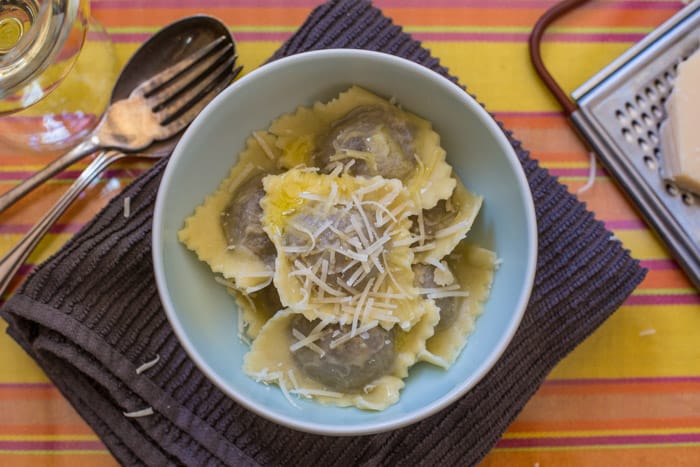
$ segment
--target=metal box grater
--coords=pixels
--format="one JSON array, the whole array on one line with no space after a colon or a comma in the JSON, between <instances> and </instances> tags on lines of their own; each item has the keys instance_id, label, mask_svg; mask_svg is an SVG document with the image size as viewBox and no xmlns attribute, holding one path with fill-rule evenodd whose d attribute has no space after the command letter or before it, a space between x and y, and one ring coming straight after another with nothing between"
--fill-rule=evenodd
<instances>
[{"instance_id":1,"label":"metal box grater","mask_svg":"<svg viewBox=\"0 0 700 467\"><path fill-rule=\"evenodd\" d=\"M574 91L571 95L580 108L571 114L571 120L597 153L602 163L632 199L643 216L669 248L696 287L700 290L700 196L680 189L663 175L659 128L666 115L664 103L672 90L678 64L700 47L700 0L695 0Z\"/></svg>"}]
</instances>

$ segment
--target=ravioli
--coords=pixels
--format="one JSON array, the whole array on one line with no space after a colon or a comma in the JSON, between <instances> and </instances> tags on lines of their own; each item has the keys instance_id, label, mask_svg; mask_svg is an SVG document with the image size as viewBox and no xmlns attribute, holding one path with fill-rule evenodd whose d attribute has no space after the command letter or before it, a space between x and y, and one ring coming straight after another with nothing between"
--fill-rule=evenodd
<instances>
[{"instance_id":1,"label":"ravioli","mask_svg":"<svg viewBox=\"0 0 700 467\"><path fill-rule=\"evenodd\" d=\"M400 179L414 197L416 204L423 209L433 208L439 200L449 198L455 186L455 180L450 177L452 168L445 160L446 152L440 145L440 138L427 121L358 86L354 86L327 103L316 102L312 107L301 107L293 113L282 116L272 123L269 131L276 136L277 147L283 152L279 162L283 168L292 168L301 165L318 167L325 172L330 172L339 164L349 165L348 170L352 175L375 176Z\"/></svg>"},{"instance_id":2,"label":"ravioli","mask_svg":"<svg viewBox=\"0 0 700 467\"><path fill-rule=\"evenodd\" d=\"M272 154L265 150L265 145L274 144L269 135L260 136L248 138L246 148L240 155L239 162L233 166L227 177L221 182L216 192L206 198L203 204L196 208L194 213L185 220L184 226L178 233L179 240L197 254L198 258L208 264L213 272L219 273L226 279L233 280L236 287L249 293L266 287L272 281L275 253L271 243L265 246L262 229L255 235L249 236L253 239L251 245L239 244L231 244L226 232L222 225L222 214L227 212L232 199L240 188L256 189L252 182L259 182L262 190L262 176L277 171L277 164ZM262 228L259 219L235 219L236 224L249 229L256 224ZM260 254L267 248L268 254ZM250 198L255 196L245 193Z\"/></svg>"},{"instance_id":3,"label":"ravioli","mask_svg":"<svg viewBox=\"0 0 700 467\"><path fill-rule=\"evenodd\" d=\"M420 354L419 359L447 369L459 355L466 344L469 336L474 330L476 319L482 314L484 303L488 299L498 262L495 252L462 241L440 266L449 272L445 274L432 266L420 265L419 268L429 268L429 274L416 274L417 279L422 277L421 291L427 298L433 299L440 312L440 319L435 328L435 334L428 340L425 351Z\"/></svg>"},{"instance_id":4,"label":"ravioli","mask_svg":"<svg viewBox=\"0 0 700 467\"><path fill-rule=\"evenodd\" d=\"M455 248L460 241L464 239L471 228L482 206L483 198L470 192L459 180L455 178L456 183L454 191L449 199L439 201L437 205L431 209L422 211L414 220L411 232L419 239L413 246L415 254L415 262L433 264L438 262Z\"/></svg>"},{"instance_id":5,"label":"ravioli","mask_svg":"<svg viewBox=\"0 0 700 467\"><path fill-rule=\"evenodd\" d=\"M410 368L425 351L426 340L433 334L433 329L439 317L436 307L428 300L422 300L421 305L424 309L421 320L408 333L395 327L390 330L383 329L375 322L350 339L344 338L347 334L341 326L318 320L309 322L304 316L288 310L281 311L266 323L245 357L243 369L248 375L260 382L278 384L293 405L294 401L290 396L313 398L324 404L339 406L353 406L368 410L382 410L397 402Z\"/></svg>"},{"instance_id":6,"label":"ravioli","mask_svg":"<svg viewBox=\"0 0 700 467\"><path fill-rule=\"evenodd\" d=\"M377 320L386 330L397 324L403 329L410 329L421 317L418 292L413 283L411 240L409 217L417 212L408 194L398 180L376 177L370 178L321 174L307 170L293 169L279 175L264 178L265 196L261 202L264 211L263 225L278 253L275 269L274 282L283 305L305 315L309 320L331 318L335 323L350 324L355 330L361 321Z\"/></svg>"}]
</instances>

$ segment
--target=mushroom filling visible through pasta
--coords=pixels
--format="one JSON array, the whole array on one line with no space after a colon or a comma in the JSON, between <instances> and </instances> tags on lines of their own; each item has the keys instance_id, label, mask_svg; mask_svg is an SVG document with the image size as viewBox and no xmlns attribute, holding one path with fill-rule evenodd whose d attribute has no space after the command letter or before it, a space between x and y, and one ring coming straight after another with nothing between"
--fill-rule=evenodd
<instances>
[{"instance_id":1,"label":"mushroom filling visible through pasta","mask_svg":"<svg viewBox=\"0 0 700 467\"><path fill-rule=\"evenodd\" d=\"M451 199L446 200L440 200L435 207L422 211L424 233L430 238L434 236L440 230L450 226L459 212L453 205ZM416 235L420 234L420 228L416 218L414 216L411 232Z\"/></svg>"},{"instance_id":2,"label":"mushroom filling visible through pasta","mask_svg":"<svg viewBox=\"0 0 700 467\"><path fill-rule=\"evenodd\" d=\"M276 252L274 246L262 227L261 221L263 212L259 202L265 195L262 180L265 174L260 174L249 179L234 192L229 203L221 214L220 221L229 247L245 247L262 259L264 263L273 268Z\"/></svg>"},{"instance_id":3,"label":"mushroom filling visible through pasta","mask_svg":"<svg viewBox=\"0 0 700 467\"><path fill-rule=\"evenodd\" d=\"M321 138L314 156L315 164L325 170L332 168L338 163L344 164L350 160L355 160L348 171L354 175L372 176L379 175L388 178L406 179L417 165L413 141L414 135L408 123L389 108L370 106L363 106L355 109L333 124L330 131Z\"/></svg>"},{"instance_id":4,"label":"mushroom filling visible through pasta","mask_svg":"<svg viewBox=\"0 0 700 467\"><path fill-rule=\"evenodd\" d=\"M440 319L434 329L438 331L448 328L454 324L458 316L458 297L445 297L443 298L434 299L435 304L438 308L440 313ZM415 264L413 267L416 285L422 288L432 288L441 287L435 282L434 275L436 269L434 266L423 264Z\"/></svg>"},{"instance_id":5,"label":"mushroom filling visible through pasta","mask_svg":"<svg viewBox=\"0 0 700 467\"><path fill-rule=\"evenodd\" d=\"M360 334L335 347L331 344L337 336L348 332L350 326L341 326L337 324L330 324L321 330L320 337L311 345L300 348L293 352L293 359L298 366L307 376L331 389L339 391L360 391L373 382L391 371L396 356L393 329L388 331L378 326ZM290 334L300 333L305 336L309 334L320 324L320 320L309 321L300 314L292 320L290 326Z\"/></svg>"}]
</instances>

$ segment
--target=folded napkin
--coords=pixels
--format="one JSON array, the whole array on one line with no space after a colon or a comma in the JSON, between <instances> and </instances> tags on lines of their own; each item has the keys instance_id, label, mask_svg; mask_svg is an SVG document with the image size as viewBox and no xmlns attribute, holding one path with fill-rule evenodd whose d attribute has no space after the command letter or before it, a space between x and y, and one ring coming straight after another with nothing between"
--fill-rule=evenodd
<instances>
[{"instance_id":1,"label":"folded napkin","mask_svg":"<svg viewBox=\"0 0 700 467\"><path fill-rule=\"evenodd\" d=\"M458 402L420 423L388 433L357 437L326 437L297 432L262 419L233 402L204 377L183 350L168 323L157 294L151 263L151 221L155 196L166 161L161 162L130 185L54 256L38 267L0 312L9 324L8 331L36 361L122 464L251 465L452 464L475 465L493 446L554 365L615 311L646 274L604 227L579 201L534 161L508 131L504 129L517 153L535 199L539 237L538 270L529 306L520 327L504 355L479 384ZM367 1L337 0L320 5L272 59L312 49L345 47L378 50L408 58L426 66L456 82L433 56ZM131 217L123 217L123 198L130 197ZM149 369L138 368L158 355L159 359Z\"/></svg>"}]
</instances>

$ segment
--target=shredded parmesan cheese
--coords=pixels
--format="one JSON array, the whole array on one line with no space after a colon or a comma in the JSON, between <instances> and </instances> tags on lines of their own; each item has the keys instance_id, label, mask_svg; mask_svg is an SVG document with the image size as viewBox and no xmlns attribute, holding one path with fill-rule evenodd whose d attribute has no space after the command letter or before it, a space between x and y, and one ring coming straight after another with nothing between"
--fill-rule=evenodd
<instances>
[{"instance_id":1,"label":"shredded parmesan cheese","mask_svg":"<svg viewBox=\"0 0 700 467\"><path fill-rule=\"evenodd\" d=\"M277 382L285 398L289 403L291 405L296 408L300 407L295 403L291 397L290 392L287 387L286 383L284 379L280 377Z\"/></svg>"},{"instance_id":2,"label":"shredded parmesan cheese","mask_svg":"<svg viewBox=\"0 0 700 467\"><path fill-rule=\"evenodd\" d=\"M434 234L434 238L437 239L443 238L449 236L466 228L469 226L469 222L465 220L465 221L460 222L449 227L439 230Z\"/></svg>"},{"instance_id":3,"label":"shredded parmesan cheese","mask_svg":"<svg viewBox=\"0 0 700 467\"><path fill-rule=\"evenodd\" d=\"M154 411L152 407L147 407L147 408L140 410L129 412L123 412L123 415L128 418L137 418L142 417L149 416L154 414Z\"/></svg>"},{"instance_id":4,"label":"shredded parmesan cheese","mask_svg":"<svg viewBox=\"0 0 700 467\"><path fill-rule=\"evenodd\" d=\"M159 362L160 358L159 354L156 354L156 357L150 361L144 363L136 369L136 374L140 374L156 365Z\"/></svg>"},{"instance_id":5,"label":"shredded parmesan cheese","mask_svg":"<svg viewBox=\"0 0 700 467\"><path fill-rule=\"evenodd\" d=\"M595 153L591 152L589 154L589 170L588 179L586 183L578 189L577 193L579 194L583 193L588 190L593 186L595 181L596 163L596 158Z\"/></svg>"},{"instance_id":6,"label":"shredded parmesan cheese","mask_svg":"<svg viewBox=\"0 0 700 467\"><path fill-rule=\"evenodd\" d=\"M259 134L260 132L256 131L252 132L253 136L260 146L267 157L271 160L275 160L276 159L271 149L267 143Z\"/></svg>"},{"instance_id":7,"label":"shredded parmesan cheese","mask_svg":"<svg viewBox=\"0 0 700 467\"><path fill-rule=\"evenodd\" d=\"M317 389L304 389L301 388L297 389L293 389L289 391L292 394L299 395L305 397L309 397L316 396L327 397L340 398L344 395L342 393L334 391L323 390Z\"/></svg>"},{"instance_id":8,"label":"shredded parmesan cheese","mask_svg":"<svg viewBox=\"0 0 700 467\"><path fill-rule=\"evenodd\" d=\"M348 341L353 338L356 334L360 334L364 332L368 331L378 325L378 321L375 320L368 323L364 324L353 333L352 331L344 334L337 339L333 340L330 344L330 348L333 349L342 344Z\"/></svg>"},{"instance_id":9,"label":"shredded parmesan cheese","mask_svg":"<svg viewBox=\"0 0 700 467\"><path fill-rule=\"evenodd\" d=\"M290 346L290 351L295 352L303 347L307 347L313 351L317 353L322 357L326 354L322 349L313 342L317 340L323 335L320 331L315 333L312 331L308 336L304 336L301 332L296 329L292 329L292 336L299 340Z\"/></svg>"},{"instance_id":10,"label":"shredded parmesan cheese","mask_svg":"<svg viewBox=\"0 0 700 467\"><path fill-rule=\"evenodd\" d=\"M123 211L123 215L125 218L129 218L131 214L130 203L131 198L127 196L127 197L124 198Z\"/></svg>"},{"instance_id":11,"label":"shredded parmesan cheese","mask_svg":"<svg viewBox=\"0 0 700 467\"><path fill-rule=\"evenodd\" d=\"M252 174L255 169L255 167L252 163L248 162L243 167L236 177L232 179L227 189L228 193L233 193L238 186Z\"/></svg>"}]
</instances>

